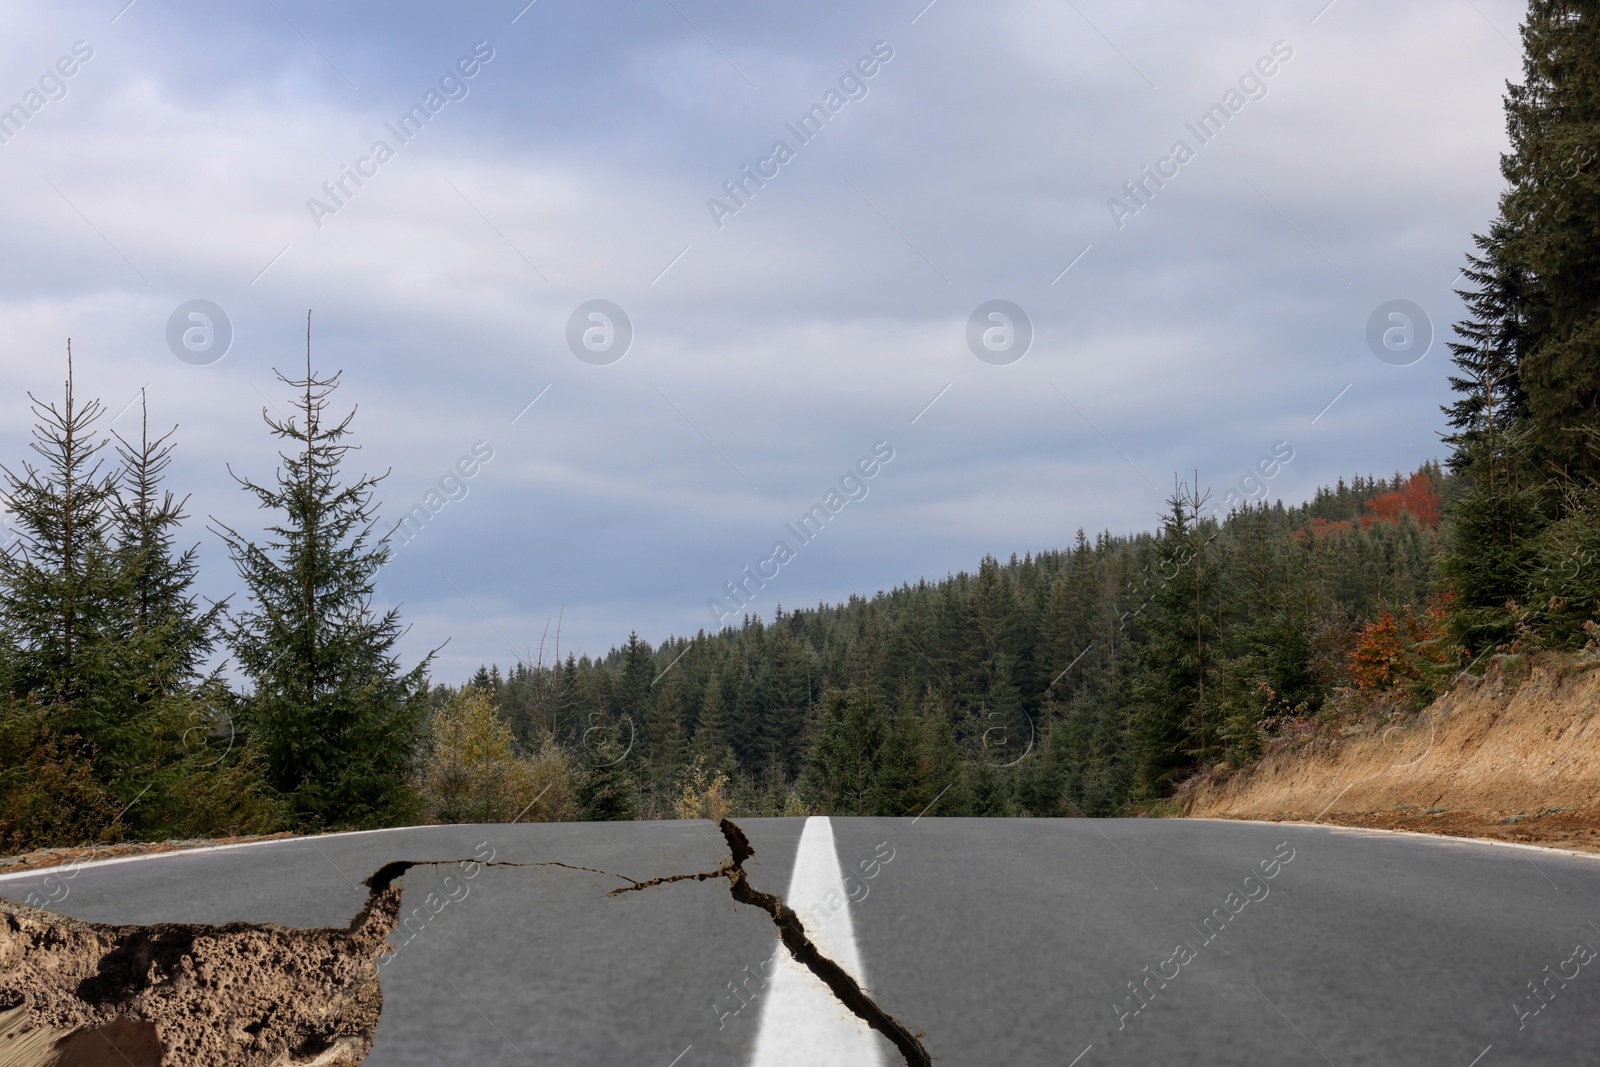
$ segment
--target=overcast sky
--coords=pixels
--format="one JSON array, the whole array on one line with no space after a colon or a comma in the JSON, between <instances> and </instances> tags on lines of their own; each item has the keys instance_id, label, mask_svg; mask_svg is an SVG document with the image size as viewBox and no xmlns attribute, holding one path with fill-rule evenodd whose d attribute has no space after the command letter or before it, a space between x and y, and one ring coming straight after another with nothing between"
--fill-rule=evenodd
<instances>
[{"instance_id":1,"label":"overcast sky","mask_svg":"<svg viewBox=\"0 0 1600 1067\"><path fill-rule=\"evenodd\" d=\"M255 532L265 522L225 469L268 479L276 461L260 410L290 401L272 369L302 367L307 309L317 367L345 371L336 406L357 405L358 467L379 473L385 527L416 506L428 517L379 576L378 606L402 605L408 657L449 640L434 673L442 681L535 651L547 619L563 618L563 649L599 654L635 629L650 642L714 625L725 583L765 570L753 608L808 606L976 566L980 557L1066 547L1077 530L1150 530L1178 474L1225 497L1263 457L1293 455L1248 489L1293 502L1342 475L1394 473L1438 456L1457 271L1498 197L1504 82L1520 72L1515 0L1225 0L882 0L756 5L710 0L331 5L299 0L63 0L0 8L0 108L0 229L0 461L21 459L31 421L24 393L59 396L70 336L81 386L118 416L145 386L154 425L180 424L172 487L188 494L207 596L240 594L209 517ZM1421 307L1436 336L1424 355L1425 324L1382 318L1394 351L1369 346L1369 319L1395 299ZM810 544L786 528L816 503L829 518ZM197 299L223 310L212 339L180 307ZM628 321L587 318L593 300L620 306ZM994 320L973 312L995 299L1023 310ZM114 426L135 429L136 404Z\"/></svg>"}]
</instances>

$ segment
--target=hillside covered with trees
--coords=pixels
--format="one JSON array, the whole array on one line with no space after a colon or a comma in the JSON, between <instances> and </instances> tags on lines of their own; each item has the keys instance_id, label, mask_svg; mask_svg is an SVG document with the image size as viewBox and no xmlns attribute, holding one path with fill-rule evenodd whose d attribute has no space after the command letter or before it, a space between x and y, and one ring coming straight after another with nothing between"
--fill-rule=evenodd
<instances>
[{"instance_id":1,"label":"hillside covered with trees","mask_svg":"<svg viewBox=\"0 0 1600 1067\"><path fill-rule=\"evenodd\" d=\"M1457 324L1445 462L1388 478L1352 477L1295 506L1258 500L1219 511L1201 486L1178 482L1155 531L1129 536L1078 531L1068 547L979 562L974 570L649 645L635 635L600 658L563 656L557 624L534 661L487 666L454 687L396 659L400 618L371 609L373 578L389 556L371 477L345 475L352 417L328 414L338 375L306 375L285 379L296 414L266 422L283 449L272 481L239 480L264 514L259 537L216 524L237 569L240 593L223 605L195 597L196 553L184 547L184 499L163 486L171 436L103 437L100 404L78 399L69 361L63 400L35 400L34 456L0 467L0 486L19 537L0 553L0 851L65 843L450 821L659 818L797 813L1074 816L1164 811L1176 785L1195 775L1250 764L1272 740L1311 721L1374 709L1403 714L1495 655L1596 648L1600 629L1600 12L1593 4L1533 0L1524 29L1525 81L1507 88L1506 192L1468 261L1464 320ZM220 655L239 668L241 685L211 666Z\"/></svg>"}]
</instances>

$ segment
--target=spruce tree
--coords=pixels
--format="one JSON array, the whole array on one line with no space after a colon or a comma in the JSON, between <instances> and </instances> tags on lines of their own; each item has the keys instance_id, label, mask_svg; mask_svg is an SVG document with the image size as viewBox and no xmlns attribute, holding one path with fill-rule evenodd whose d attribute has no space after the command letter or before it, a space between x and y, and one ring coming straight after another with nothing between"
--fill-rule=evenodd
<instances>
[{"instance_id":1,"label":"spruce tree","mask_svg":"<svg viewBox=\"0 0 1600 1067\"><path fill-rule=\"evenodd\" d=\"M253 756L240 745L228 711L231 698L217 672L201 673L216 643L223 605L200 606L192 588L198 573L196 545L179 553L175 544L187 500L162 487L173 454L172 431L152 439L143 391L138 442L115 435L121 467L112 506L114 536L122 580L122 600L115 619L122 663L118 688L128 706L126 719L138 723L144 764L136 778L152 788L130 817L134 825L172 829L212 824L219 818L240 818L259 826L259 781ZM224 780L235 795L229 796L216 788Z\"/></svg>"},{"instance_id":2,"label":"spruce tree","mask_svg":"<svg viewBox=\"0 0 1600 1067\"><path fill-rule=\"evenodd\" d=\"M261 545L214 519L248 592L249 606L230 619L229 644L254 688L244 702L247 723L261 744L268 781L285 797L290 818L300 827L388 825L411 814L415 802L406 780L413 764L420 720L428 701L425 671L431 656L406 672L399 667L394 650L401 633L397 608L376 616L371 605L374 577L390 556L387 541L373 539L376 516L372 493L382 475L341 482L341 465L355 445L347 443L354 411L333 422L325 414L341 374L320 378L311 366L309 314L305 378L278 377L296 393L296 415L284 419L262 413L271 434L286 444L275 480L268 485L234 475L261 508L277 514Z\"/></svg>"},{"instance_id":3,"label":"spruce tree","mask_svg":"<svg viewBox=\"0 0 1600 1067\"><path fill-rule=\"evenodd\" d=\"M799 773L804 757L804 735L812 703L811 679L815 669L814 656L809 648L793 638L786 628L775 625L765 631L760 667L755 673L755 704L759 711L758 732L771 764L767 770L789 780Z\"/></svg>"},{"instance_id":4,"label":"spruce tree","mask_svg":"<svg viewBox=\"0 0 1600 1067\"><path fill-rule=\"evenodd\" d=\"M1531 335L1517 375L1526 398L1530 424L1529 444L1534 467L1545 475L1567 476L1582 481L1600 477L1600 291L1600 105L1600 6L1592 0L1532 0L1523 28L1524 82L1508 86L1505 103L1511 152L1502 158L1502 171L1509 188L1501 203L1501 218L1509 225L1510 257L1525 277L1536 280L1535 291L1518 303Z\"/></svg>"},{"instance_id":5,"label":"spruce tree","mask_svg":"<svg viewBox=\"0 0 1600 1067\"><path fill-rule=\"evenodd\" d=\"M118 549L131 591L127 617L135 632L152 641L157 675L167 683L185 682L196 675L218 641L217 627L223 608L219 603L201 609L191 589L198 573L197 545L176 553L176 532L186 517L187 497L179 498L160 484L174 452L170 431L155 439L150 438L144 394L141 390L141 433L136 445L116 435L122 474L113 505Z\"/></svg>"},{"instance_id":6,"label":"spruce tree","mask_svg":"<svg viewBox=\"0 0 1600 1067\"><path fill-rule=\"evenodd\" d=\"M923 738L922 747L927 757L927 778L930 789L928 816L961 817L972 815L972 798L968 789L961 747L956 739L949 709L941 696L929 692L922 700L919 716Z\"/></svg>"},{"instance_id":7,"label":"spruce tree","mask_svg":"<svg viewBox=\"0 0 1600 1067\"><path fill-rule=\"evenodd\" d=\"M806 793L826 812L843 815L869 814L884 746L889 734L889 718L873 690L863 685L843 691L834 690L824 694L817 731L809 756L804 778Z\"/></svg>"},{"instance_id":8,"label":"spruce tree","mask_svg":"<svg viewBox=\"0 0 1600 1067\"><path fill-rule=\"evenodd\" d=\"M967 788L970 796L971 814L980 817L1011 817L1014 813L1010 780L1005 773L987 760L980 758L966 763Z\"/></svg>"},{"instance_id":9,"label":"spruce tree","mask_svg":"<svg viewBox=\"0 0 1600 1067\"><path fill-rule=\"evenodd\" d=\"M928 763L922 750L923 732L913 706L907 700L898 708L891 721L884 741L868 808L872 814L885 817L915 816L933 797L935 791L929 788Z\"/></svg>"},{"instance_id":10,"label":"spruce tree","mask_svg":"<svg viewBox=\"0 0 1600 1067\"><path fill-rule=\"evenodd\" d=\"M622 663L615 696L619 712L631 719L637 729L644 729L647 717L650 685L656 673L653 654L649 643L640 639L636 632L631 632L622 652ZM657 739L646 735L645 740L648 750L653 751Z\"/></svg>"},{"instance_id":11,"label":"spruce tree","mask_svg":"<svg viewBox=\"0 0 1600 1067\"><path fill-rule=\"evenodd\" d=\"M1527 401L1520 382L1521 361L1530 343L1526 304L1535 283L1508 253L1509 225L1502 220L1492 224L1489 234L1473 237L1480 254L1470 254L1463 274L1474 287L1458 290L1469 316L1454 325L1459 339L1448 344L1459 374L1448 377L1451 386L1461 397L1443 409L1454 432L1443 439L1454 449L1450 461L1452 469L1464 472L1470 465L1470 456L1488 454L1503 446L1503 438L1527 416ZM1486 478L1492 477L1489 468L1479 472Z\"/></svg>"},{"instance_id":12,"label":"spruce tree","mask_svg":"<svg viewBox=\"0 0 1600 1067\"><path fill-rule=\"evenodd\" d=\"M168 675L150 635L139 631L135 614L139 575L117 541L117 474L105 468L102 453L108 442L93 428L105 409L96 401L82 402L77 395L69 343L64 400L60 407L29 394L36 420L31 447L42 463L24 462L20 472L0 467L7 502L20 537L0 555L0 616L6 636L10 694L40 707L40 722L65 760L90 771L123 814L157 784L151 779L178 756L170 706L151 697L177 688L187 679ZM150 823L152 809L148 803L101 833L112 837Z\"/></svg>"},{"instance_id":13,"label":"spruce tree","mask_svg":"<svg viewBox=\"0 0 1600 1067\"><path fill-rule=\"evenodd\" d=\"M1156 565L1146 594L1149 599L1138 621L1148 638L1137 654L1141 671L1136 687L1139 702L1136 717L1141 792L1150 798L1165 795L1179 775L1204 756L1210 733L1220 724L1210 720L1215 698L1206 691L1217 627L1214 612L1216 576L1208 557L1205 525L1199 516L1205 500L1182 486L1168 499L1169 510L1153 551Z\"/></svg>"},{"instance_id":14,"label":"spruce tree","mask_svg":"<svg viewBox=\"0 0 1600 1067\"><path fill-rule=\"evenodd\" d=\"M587 756L594 761L580 773L574 792L574 800L581 819L587 821L626 821L638 818L638 804L633 776L626 765L631 755L612 734L608 734L603 742Z\"/></svg>"},{"instance_id":15,"label":"spruce tree","mask_svg":"<svg viewBox=\"0 0 1600 1067\"><path fill-rule=\"evenodd\" d=\"M1452 599L1449 623L1452 637L1473 658L1510 640L1515 626L1515 603L1525 600L1538 560L1540 535L1546 524L1537 492L1504 474L1493 482L1486 476L1469 487L1450 505L1448 543L1439 561L1439 571L1448 583ZM1494 460L1488 459L1475 462L1480 469Z\"/></svg>"},{"instance_id":16,"label":"spruce tree","mask_svg":"<svg viewBox=\"0 0 1600 1067\"><path fill-rule=\"evenodd\" d=\"M69 341L64 404L59 407L28 393L36 421L30 448L42 461L42 467L25 460L20 471L1 466L6 502L19 536L0 556L0 611L9 639L9 672L14 695L65 708L64 730L90 743L106 743L117 725L104 684L108 642L115 637L113 621L127 590L112 539L116 478L105 470L102 453L107 443L93 428L105 410L97 399L82 403L76 395Z\"/></svg>"},{"instance_id":17,"label":"spruce tree","mask_svg":"<svg viewBox=\"0 0 1600 1067\"><path fill-rule=\"evenodd\" d=\"M693 753L712 769L718 769L735 764L727 740L727 727L726 716L722 708L719 678L714 674L707 683L703 707L699 714L693 741Z\"/></svg>"}]
</instances>

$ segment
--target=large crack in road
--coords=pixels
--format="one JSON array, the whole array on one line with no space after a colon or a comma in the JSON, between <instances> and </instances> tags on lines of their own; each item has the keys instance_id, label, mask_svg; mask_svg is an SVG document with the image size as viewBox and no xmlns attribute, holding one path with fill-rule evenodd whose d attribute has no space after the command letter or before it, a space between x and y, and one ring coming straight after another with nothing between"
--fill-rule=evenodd
<instances>
[{"instance_id":1,"label":"large crack in road","mask_svg":"<svg viewBox=\"0 0 1600 1067\"><path fill-rule=\"evenodd\" d=\"M359 1067L372 1047L383 1005L377 965L398 922L403 891L397 880L414 867L471 862L487 867L559 867L628 881L608 897L678 882L725 879L734 900L766 911L790 955L823 982L843 1006L894 1044L910 1067L931 1067L931 1058L916 1035L878 1006L853 977L812 943L799 916L779 897L751 887L742 865L755 851L740 827L725 819L719 824L732 858L715 870L643 879L559 862L393 861L366 878L367 900L347 928L299 929L270 924L117 926L83 921L0 899L0 1067Z\"/></svg>"},{"instance_id":2,"label":"large crack in road","mask_svg":"<svg viewBox=\"0 0 1600 1067\"><path fill-rule=\"evenodd\" d=\"M869 1026L883 1034L902 1054L908 1067L931 1067L931 1057L917 1036L881 1008L843 967L822 953L809 937L799 916L777 895L757 890L749 882L742 864L756 853L742 830L730 820L724 818L719 825L730 850L731 861L713 871L663 877L610 891L612 896L678 881L727 878L733 898L738 902L760 908L768 914L778 932L780 941L796 961L809 970L828 987L838 1001Z\"/></svg>"}]
</instances>

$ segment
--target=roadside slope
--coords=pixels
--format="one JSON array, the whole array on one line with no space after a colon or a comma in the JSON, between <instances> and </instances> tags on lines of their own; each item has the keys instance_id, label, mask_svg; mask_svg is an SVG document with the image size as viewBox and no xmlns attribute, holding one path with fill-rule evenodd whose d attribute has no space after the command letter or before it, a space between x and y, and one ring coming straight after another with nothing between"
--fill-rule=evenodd
<instances>
[{"instance_id":1,"label":"roadside slope","mask_svg":"<svg viewBox=\"0 0 1600 1067\"><path fill-rule=\"evenodd\" d=\"M1462 677L1454 688L1420 713L1387 723L1361 723L1326 729L1297 748L1269 754L1255 765L1226 779L1210 779L1191 786L1184 795L1187 817L1316 822L1500 839L1600 852L1600 668L1600 657L1591 654L1530 662L1520 657L1501 657L1480 677Z\"/></svg>"}]
</instances>

